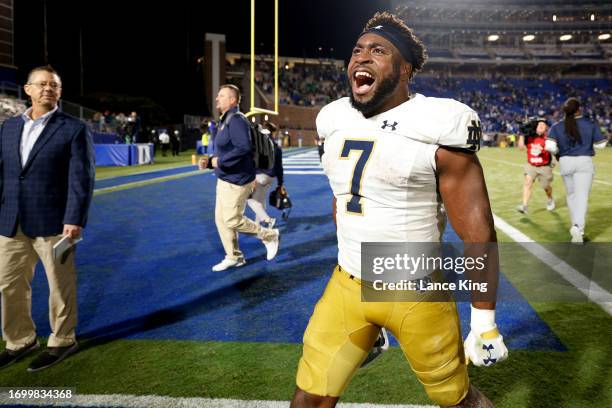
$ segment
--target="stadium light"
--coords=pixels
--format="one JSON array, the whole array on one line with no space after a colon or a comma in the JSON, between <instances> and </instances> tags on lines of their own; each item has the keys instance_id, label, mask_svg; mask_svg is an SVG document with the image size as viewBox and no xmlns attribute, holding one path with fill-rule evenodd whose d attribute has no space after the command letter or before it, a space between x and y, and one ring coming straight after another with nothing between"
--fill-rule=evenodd
<instances>
[{"instance_id":1,"label":"stadium light","mask_svg":"<svg viewBox=\"0 0 612 408\"><path fill-rule=\"evenodd\" d=\"M595 21L595 14L591 14L590 17L590 21Z\"/></svg>"},{"instance_id":2,"label":"stadium light","mask_svg":"<svg viewBox=\"0 0 612 408\"><path fill-rule=\"evenodd\" d=\"M499 35L495 34L494 34L487 36L488 41L493 42L498 40L499 39Z\"/></svg>"},{"instance_id":3,"label":"stadium light","mask_svg":"<svg viewBox=\"0 0 612 408\"><path fill-rule=\"evenodd\" d=\"M611 35L608 33L603 33L605 34L600 34L598 37L599 40L606 40L610 39Z\"/></svg>"},{"instance_id":4,"label":"stadium light","mask_svg":"<svg viewBox=\"0 0 612 408\"><path fill-rule=\"evenodd\" d=\"M535 39L535 35L530 34L528 35L523 36L523 41L528 42L533 41Z\"/></svg>"},{"instance_id":5,"label":"stadium light","mask_svg":"<svg viewBox=\"0 0 612 408\"><path fill-rule=\"evenodd\" d=\"M571 39L572 39L572 35L570 34L564 34L566 35L561 35L559 38L560 41L567 41Z\"/></svg>"},{"instance_id":6,"label":"stadium light","mask_svg":"<svg viewBox=\"0 0 612 408\"><path fill-rule=\"evenodd\" d=\"M555 15L554 14L552 18L553 22L556 22L557 20L557 16Z\"/></svg>"}]
</instances>

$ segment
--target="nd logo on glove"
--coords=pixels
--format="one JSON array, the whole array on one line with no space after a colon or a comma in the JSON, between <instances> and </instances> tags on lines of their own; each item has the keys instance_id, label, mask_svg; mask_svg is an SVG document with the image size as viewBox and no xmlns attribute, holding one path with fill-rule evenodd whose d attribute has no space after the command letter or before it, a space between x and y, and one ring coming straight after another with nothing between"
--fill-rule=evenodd
<instances>
[{"instance_id":1,"label":"nd logo on glove","mask_svg":"<svg viewBox=\"0 0 612 408\"><path fill-rule=\"evenodd\" d=\"M470 326L471 330L464 343L465 354L467 365L470 361L477 366L489 366L507 359L508 351L503 341L503 337L498 330L495 321L495 310L490 310L478 309L471 306L471 321Z\"/></svg>"}]
</instances>

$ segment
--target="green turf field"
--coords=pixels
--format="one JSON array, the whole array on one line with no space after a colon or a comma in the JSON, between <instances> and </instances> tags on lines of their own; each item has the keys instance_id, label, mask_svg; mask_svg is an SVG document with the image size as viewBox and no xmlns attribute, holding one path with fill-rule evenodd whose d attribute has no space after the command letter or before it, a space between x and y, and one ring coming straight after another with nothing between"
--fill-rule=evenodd
<instances>
[{"instance_id":1,"label":"green turf field","mask_svg":"<svg viewBox=\"0 0 612 408\"><path fill-rule=\"evenodd\" d=\"M558 172L558 166L554 169L553 194L556 199L557 208L553 213L545 210L546 196L538 182L535 183L529 205L530 215L526 216L516 211L516 206L521 203L522 195L523 172L522 167L526 160L526 153L517 149L485 148L478 154L484 168L493 212L533 239L539 242L565 242L569 240L570 221L565 199L565 191L562 179ZM585 233L587 238L594 242L612 242L612 171L612 147L598 151L594 159L596 172L591 192Z\"/></svg>"},{"instance_id":2,"label":"green turf field","mask_svg":"<svg viewBox=\"0 0 612 408\"><path fill-rule=\"evenodd\" d=\"M302 347L296 344L203 342L171 341L113 340L108 342L83 341L81 352L56 367L34 374L25 373L28 359L0 372L0 385L5 386L75 386L78 394L150 394L181 397L208 397L250 399L288 400L293 393L295 371ZM488 368L470 367L471 380L494 401L496 407L612 407L612 317L595 304L583 302L538 302L531 305L569 351L563 352L512 351L507 362ZM537 183L531 199L529 216L520 215L515 209L521 198L525 153L514 149L482 149L479 156L484 168L494 213L531 238L543 243L569 241L569 221L564 189L560 176L556 173L553 187L557 203L557 211L545 211L545 195ZM358 402L430 404L428 399L396 347L364 369L360 370L342 400ZM612 237L612 149L606 149L595 157L597 172L592 190L586 232L592 243L611 243ZM511 258L502 260L502 267L507 277L518 289L527 291L530 284L529 272L522 263ZM538 279L551 284L563 283L561 278L544 263ZM159 160L155 166L175 166L191 163L191 154L186 154L177 162ZM135 169L99 169L98 177L115 176ZM602 277L599 282L610 291L609 278ZM499 241L511 241L508 236L500 232ZM575 289L565 286L569 292Z\"/></svg>"}]
</instances>

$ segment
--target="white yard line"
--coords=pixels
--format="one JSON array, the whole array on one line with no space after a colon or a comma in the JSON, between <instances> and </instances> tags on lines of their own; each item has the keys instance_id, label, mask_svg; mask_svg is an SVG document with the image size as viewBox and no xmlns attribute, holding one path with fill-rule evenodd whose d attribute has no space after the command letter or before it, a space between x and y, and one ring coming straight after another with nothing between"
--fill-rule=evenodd
<instances>
[{"instance_id":1,"label":"white yard line","mask_svg":"<svg viewBox=\"0 0 612 408\"><path fill-rule=\"evenodd\" d=\"M192 171L157 177L130 182L125 183L108 187L99 188L94 190L95 195L101 194L138 187L146 185L159 183L172 180L180 179L186 177L212 172L211 170L207 171L194 170ZM146 172L100 179L100 181L105 180L111 180L115 178L134 176L161 171L174 169L170 168L171 169L154 170L150 172ZM286 162L294 165L297 164L302 164L302 160L293 162L293 157L305 155L302 153L295 155L290 154L286 156ZM320 165L318 158L316 161L305 160L303 164L312 165ZM180 166L180 168L195 167L194 165L188 165L186 166ZM286 166L285 168L290 168L290 166Z\"/></svg>"},{"instance_id":2,"label":"white yard line","mask_svg":"<svg viewBox=\"0 0 612 408\"><path fill-rule=\"evenodd\" d=\"M301 171L297 170L292 170L288 171L284 171L284 174L289 175L324 175L326 174L322 171L310 170Z\"/></svg>"},{"instance_id":3,"label":"white yard line","mask_svg":"<svg viewBox=\"0 0 612 408\"><path fill-rule=\"evenodd\" d=\"M606 290L593 281L586 277L564 261L523 233L509 224L498 216L494 215L495 226L547 265L586 296L591 301L597 304L610 315L612 315L612 295Z\"/></svg>"},{"instance_id":4,"label":"white yard line","mask_svg":"<svg viewBox=\"0 0 612 408\"><path fill-rule=\"evenodd\" d=\"M283 166L283 170L292 169L317 169L322 170L324 169L320 166L314 166L311 164L293 164L293 163L286 166Z\"/></svg>"}]
</instances>

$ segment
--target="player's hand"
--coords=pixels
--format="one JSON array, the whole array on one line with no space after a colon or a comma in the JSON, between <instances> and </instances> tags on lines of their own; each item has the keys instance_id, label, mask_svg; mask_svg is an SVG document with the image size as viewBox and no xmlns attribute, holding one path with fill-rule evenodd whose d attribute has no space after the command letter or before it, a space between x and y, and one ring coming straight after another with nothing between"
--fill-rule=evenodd
<instances>
[{"instance_id":1,"label":"player's hand","mask_svg":"<svg viewBox=\"0 0 612 408\"><path fill-rule=\"evenodd\" d=\"M495 310L487 310L477 309L471 306L471 330L467 338L464 343L466 362L470 361L477 366L489 366L500 362L506 359L508 355L508 350L503 341L503 337L499 332L495 323Z\"/></svg>"}]
</instances>

